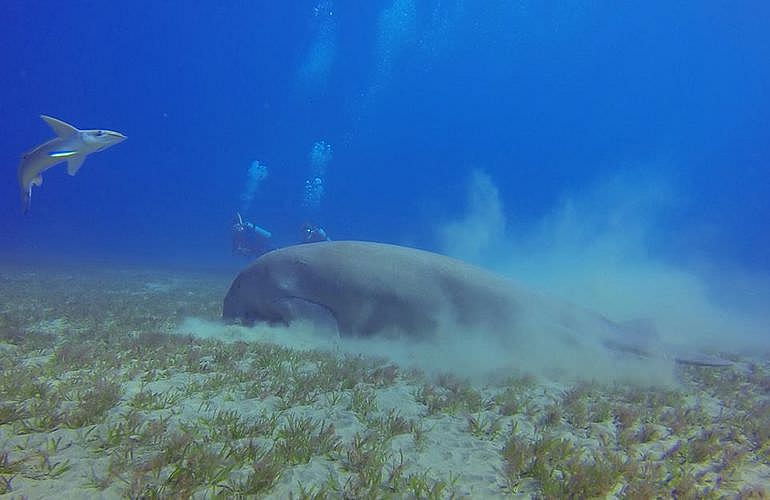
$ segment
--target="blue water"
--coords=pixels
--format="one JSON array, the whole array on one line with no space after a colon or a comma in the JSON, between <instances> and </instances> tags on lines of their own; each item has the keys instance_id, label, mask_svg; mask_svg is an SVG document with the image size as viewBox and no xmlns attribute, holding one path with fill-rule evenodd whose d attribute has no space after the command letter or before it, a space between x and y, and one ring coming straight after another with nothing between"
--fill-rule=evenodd
<instances>
[{"instance_id":1,"label":"blue water","mask_svg":"<svg viewBox=\"0 0 770 500\"><path fill-rule=\"evenodd\" d=\"M690 257L761 272L770 271L770 118L770 2L587 2L399 0L343 1L124 2L7 0L0 5L1 117L0 152L5 173L0 184L0 245L6 258L95 258L105 260L239 266L246 262L230 255L229 229L235 210L245 209L248 219L270 230L280 245L294 242L306 219L323 225L334 239L372 239L438 249L434 226L463 212L471 170L485 170L499 190L513 231L537 223L563 199L623 172L672 186L677 201L658 212L647 250L665 259L686 260ZM21 214L16 173L19 155L53 136L37 115L45 113L84 128L107 128L125 133L129 140L90 157L74 179L60 166L45 172L43 186L34 190L30 215ZM248 179L254 161L268 168L264 180ZM304 183L320 178L323 189L308 193ZM327 154L313 155L313 147L322 140Z\"/></svg>"}]
</instances>

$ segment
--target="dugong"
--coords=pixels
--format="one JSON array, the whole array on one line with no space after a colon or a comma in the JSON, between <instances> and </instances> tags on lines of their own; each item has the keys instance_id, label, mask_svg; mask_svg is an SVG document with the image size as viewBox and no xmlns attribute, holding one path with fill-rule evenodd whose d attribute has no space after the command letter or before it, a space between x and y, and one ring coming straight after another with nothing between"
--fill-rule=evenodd
<instances>
[{"instance_id":1,"label":"dugong","mask_svg":"<svg viewBox=\"0 0 770 500\"><path fill-rule=\"evenodd\" d=\"M628 328L595 312L558 299L533 292L511 280L470 264L439 254L396 245L358 241L327 241L281 248L262 255L235 278L224 300L223 320L251 325L260 322L287 326L296 320L305 320L336 330L341 337L400 336L419 339L436 338L444 328L466 329L475 333L494 336L511 345L529 335L549 335L567 344L592 344L644 355L651 351L649 341L638 339L637 328ZM725 364L705 357L674 357L679 362L701 364Z\"/></svg>"}]
</instances>

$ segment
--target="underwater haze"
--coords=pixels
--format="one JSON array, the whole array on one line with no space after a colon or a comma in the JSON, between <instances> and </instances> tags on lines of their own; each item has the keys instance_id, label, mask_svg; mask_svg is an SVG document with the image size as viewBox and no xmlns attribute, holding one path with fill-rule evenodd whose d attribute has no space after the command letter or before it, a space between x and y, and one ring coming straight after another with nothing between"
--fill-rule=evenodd
<instances>
[{"instance_id":1,"label":"underwater haze","mask_svg":"<svg viewBox=\"0 0 770 500\"><path fill-rule=\"evenodd\" d=\"M770 9L763 1L732 8L720 2L577 4L395 0L378 2L198 2L190 4L135 2L124 5L75 1L64 10L46 2L3 3L5 68L2 79L5 132L0 140L7 174L1 186L2 254L9 262L71 264L81 261L237 271L249 260L231 253L230 234L235 213L272 233L273 248L298 243L304 223L320 224L333 239L373 240L418 247L462 258L620 319L656 317L672 330L707 330L718 337L731 336L712 320L726 315L722 306L749 322L764 337L770 273L770 151L767 147L770 111L770 37L764 32ZM125 142L89 157L76 177L66 176L64 163L45 172L45 184L33 187L30 213L22 215L15 171L20 155L53 136L39 114L51 115L77 127L115 130L129 136Z\"/></svg>"},{"instance_id":2,"label":"underwater haze","mask_svg":"<svg viewBox=\"0 0 770 500\"><path fill-rule=\"evenodd\" d=\"M770 121L770 1L545 2L532 0L93 1L7 0L0 3L0 110L4 119L0 146L0 404L0 493L54 498L64 482L72 499L104 492L105 497L250 495L301 496L309 491L354 497L386 495L491 498L519 493L542 497L766 495L770 474ZM234 277L258 255L234 252L234 224L239 216L272 236L260 251L299 244L306 224L321 227L332 240L362 240L413 247L458 258L513 280L532 291L598 312L616 324L654 325L655 343L719 357L726 367L674 366L674 355L618 358L603 345L582 351L558 335L525 335L515 349L503 349L480 333L449 327L437 344L390 343L390 339L320 339L312 324L229 326L221 321L223 300ZM57 136L41 114L120 142L90 153L75 176L71 159L86 144ZM32 435L51 460L9 449ZM214 451L192 442L230 442L220 458L198 458ZM77 444L58 452L48 442L63 437ZM202 463L218 463L223 470L185 473ZM290 439L305 435L317 440L298 445ZM108 426L136 431L121 438ZM594 450L586 463L578 449ZM267 451L255 453L252 438Z\"/></svg>"},{"instance_id":3,"label":"underwater haze","mask_svg":"<svg viewBox=\"0 0 770 500\"><path fill-rule=\"evenodd\" d=\"M645 219L655 218L645 242L648 253L685 264L704 261L763 274L770 270L768 117L770 113L770 38L766 31L770 8L764 1L732 6L723 2L581 3L424 1L401 0L361 2L137 2L121 3L75 1L62 8L55 1L3 2L2 110L6 125L0 142L6 174L2 183L0 239L4 255L197 262L204 266L228 263L230 222L244 195L252 197L245 216L290 243L307 217L325 226L333 238L402 242L438 250L434 228L464 210L465 194L473 169L487 172L509 214L505 231L517 233L537 223L564 200L622 177L630 193L617 202L650 203ZM60 166L47 172L44 186L34 189L31 214L22 218L15 172L20 155L53 136L39 115L48 114L79 127L118 130L129 137L123 144L89 158L76 178L68 178ZM311 152L319 140L329 144L333 154L324 174L323 197L310 215L303 205L304 183L313 174ZM270 175L256 187L248 178L249 167L256 160L267 166Z\"/></svg>"}]
</instances>

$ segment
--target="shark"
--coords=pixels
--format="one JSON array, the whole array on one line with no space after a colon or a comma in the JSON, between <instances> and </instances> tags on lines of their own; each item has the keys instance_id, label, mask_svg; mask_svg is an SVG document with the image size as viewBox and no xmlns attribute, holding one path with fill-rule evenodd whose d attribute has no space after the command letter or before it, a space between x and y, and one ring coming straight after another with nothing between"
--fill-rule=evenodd
<instances>
[{"instance_id":1,"label":"shark","mask_svg":"<svg viewBox=\"0 0 770 500\"><path fill-rule=\"evenodd\" d=\"M42 186L42 173L60 163L67 162L67 171L70 176L74 176L78 171L89 154L102 151L125 140L126 136L116 131L100 129L86 130L81 130L61 120L45 115L40 116L52 129L56 137L40 145L23 155L18 170L18 178L20 190L22 210L26 214L30 210L32 186Z\"/></svg>"}]
</instances>

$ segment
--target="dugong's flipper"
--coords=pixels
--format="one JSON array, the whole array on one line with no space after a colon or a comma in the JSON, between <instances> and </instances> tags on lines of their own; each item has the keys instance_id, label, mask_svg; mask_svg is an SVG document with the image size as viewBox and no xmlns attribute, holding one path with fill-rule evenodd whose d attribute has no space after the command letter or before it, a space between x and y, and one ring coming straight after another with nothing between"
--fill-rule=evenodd
<instances>
[{"instance_id":1,"label":"dugong's flipper","mask_svg":"<svg viewBox=\"0 0 770 500\"><path fill-rule=\"evenodd\" d=\"M336 319L331 311L327 307L311 301L296 297L287 297L279 300L279 307L284 310L283 317L292 318L303 318L320 329L334 334L339 336L339 327Z\"/></svg>"}]
</instances>

